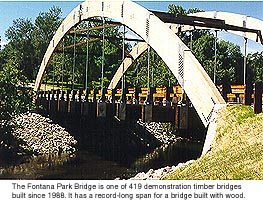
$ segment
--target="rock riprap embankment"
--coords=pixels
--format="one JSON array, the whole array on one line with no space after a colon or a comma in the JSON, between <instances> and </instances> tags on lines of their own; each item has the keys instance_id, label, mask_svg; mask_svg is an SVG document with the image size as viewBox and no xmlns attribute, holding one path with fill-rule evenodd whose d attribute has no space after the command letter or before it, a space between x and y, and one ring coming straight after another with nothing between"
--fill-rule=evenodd
<instances>
[{"instance_id":1,"label":"rock riprap embankment","mask_svg":"<svg viewBox=\"0 0 263 203\"><path fill-rule=\"evenodd\" d=\"M165 144L169 143L176 140L177 136L175 135L170 131L166 128L161 125L163 124L159 122L155 122L145 123L141 121L143 120L138 120L137 122L140 126L145 127L146 130L162 143Z\"/></svg>"},{"instance_id":2,"label":"rock riprap embankment","mask_svg":"<svg viewBox=\"0 0 263 203\"><path fill-rule=\"evenodd\" d=\"M191 160L184 163L180 163L176 166L167 166L159 169L153 170L155 169L150 169L149 171L145 173L146 172L141 172L139 173L135 176L129 179L134 180L159 180L172 173L179 168L183 166L189 165L190 164L194 162L194 160Z\"/></svg>"},{"instance_id":3,"label":"rock riprap embankment","mask_svg":"<svg viewBox=\"0 0 263 203\"><path fill-rule=\"evenodd\" d=\"M47 118L35 113L26 113L18 116L13 122L17 127L14 132L14 135L23 142L19 145L26 150L32 151L35 154L46 154L55 153L59 154L64 153L72 153L76 151L75 146L77 142L72 135L71 135L62 127L54 123L51 119Z\"/></svg>"}]
</instances>

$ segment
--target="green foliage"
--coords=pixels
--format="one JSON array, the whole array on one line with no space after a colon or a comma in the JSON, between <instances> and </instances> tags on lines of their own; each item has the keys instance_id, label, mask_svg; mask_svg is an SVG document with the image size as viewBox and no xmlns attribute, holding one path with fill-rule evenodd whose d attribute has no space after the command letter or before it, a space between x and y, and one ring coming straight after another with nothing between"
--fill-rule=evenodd
<instances>
[{"instance_id":1,"label":"green foliage","mask_svg":"<svg viewBox=\"0 0 263 203\"><path fill-rule=\"evenodd\" d=\"M176 79L167 66L163 61L153 49L151 49L150 52L150 76L149 80L150 86L155 87L170 86L178 84ZM143 87L147 87L148 79L147 74L148 76L148 52L146 51L136 62L129 72L127 72L126 77L126 81L129 87L130 86Z\"/></svg>"},{"instance_id":2,"label":"green foliage","mask_svg":"<svg viewBox=\"0 0 263 203\"><path fill-rule=\"evenodd\" d=\"M15 57L14 57L7 60L5 64L1 67L0 72L0 133L0 156L2 155L4 157L16 156L19 149L18 144L18 140L14 136L12 132L15 127L11 121L14 116L21 113L33 108L32 99L32 92L28 89L24 87L27 82L26 78L18 67L18 62Z\"/></svg>"},{"instance_id":3,"label":"green foliage","mask_svg":"<svg viewBox=\"0 0 263 203\"><path fill-rule=\"evenodd\" d=\"M22 71L17 68L18 64L16 60L14 59L9 59L6 64L4 64L3 68L0 72L0 87L1 85L0 97L1 107L5 110L0 112L2 120L3 119L10 119L12 116L25 111L28 110L31 106L32 101L32 97L30 97L30 91L23 86L27 83L26 77L22 74Z\"/></svg>"},{"instance_id":4,"label":"green foliage","mask_svg":"<svg viewBox=\"0 0 263 203\"><path fill-rule=\"evenodd\" d=\"M32 33L32 43L35 48L34 52L35 52L37 60L37 64L40 64L48 45L59 26L62 20L61 16L62 12L60 8L53 6L48 12L44 12L40 13L38 17L35 20L34 25L34 29Z\"/></svg>"},{"instance_id":5,"label":"green foliage","mask_svg":"<svg viewBox=\"0 0 263 203\"><path fill-rule=\"evenodd\" d=\"M32 77L32 67L34 61L32 51L33 50L31 42L32 38L31 36L33 28L33 24L27 19L16 19L11 27L7 30L6 35L10 41L3 50L0 50L0 154L7 157L15 156L18 149L18 141L14 137L12 133L15 126L10 122L14 116L18 114L28 110L33 107L32 102L32 93L29 89L25 88L28 80L26 79Z\"/></svg>"},{"instance_id":6,"label":"green foliage","mask_svg":"<svg viewBox=\"0 0 263 203\"><path fill-rule=\"evenodd\" d=\"M206 66L205 68L209 75L210 68L211 69L213 68L213 64L211 64L212 59L213 61L214 51L214 47L213 49L214 43L214 39L213 35L207 34L202 36L196 40L193 41L193 52L196 58L198 59L201 64L206 64ZM206 62L209 61L211 62Z\"/></svg>"},{"instance_id":7,"label":"green foliage","mask_svg":"<svg viewBox=\"0 0 263 203\"><path fill-rule=\"evenodd\" d=\"M168 7L168 12L174 14L188 15L187 14L187 13L186 9L185 9L181 6L176 5L172 4L171 3Z\"/></svg>"},{"instance_id":8,"label":"green foliage","mask_svg":"<svg viewBox=\"0 0 263 203\"><path fill-rule=\"evenodd\" d=\"M32 39L32 38L31 34L33 30L33 25L31 21L32 20L19 18L13 21L13 25L6 31L6 37L11 41L23 42L24 39L26 42Z\"/></svg>"},{"instance_id":9,"label":"green foliage","mask_svg":"<svg viewBox=\"0 0 263 203\"><path fill-rule=\"evenodd\" d=\"M20 18L13 21L13 25L5 32L6 37L9 42L4 49L5 57L11 59L11 58L16 60L18 67L26 77L30 80L35 79L37 72L43 56L50 41L55 32L59 25L61 20L61 9L56 7L52 7L48 12L39 14L34 23L29 19Z\"/></svg>"},{"instance_id":10,"label":"green foliage","mask_svg":"<svg viewBox=\"0 0 263 203\"><path fill-rule=\"evenodd\" d=\"M168 12L174 14L187 15L187 14L199 12L204 11L199 9L200 8L191 8L187 10L181 6L172 4L171 3L168 7Z\"/></svg>"},{"instance_id":11,"label":"green foliage","mask_svg":"<svg viewBox=\"0 0 263 203\"><path fill-rule=\"evenodd\" d=\"M9 58L15 59L18 64L18 68L23 71L21 72L25 75L30 79L33 79L33 75L35 63L35 53L31 51L35 49L32 43L32 34L34 27L33 23L28 19L24 19L20 18L13 21L13 25L6 31L6 36L7 38L10 42L5 46L6 57Z\"/></svg>"},{"instance_id":12,"label":"green foliage","mask_svg":"<svg viewBox=\"0 0 263 203\"><path fill-rule=\"evenodd\" d=\"M242 54L240 48L232 43L224 41L225 40L221 40L217 42L217 48L216 81L217 84L225 84L242 83L242 74L244 74L240 70L242 66L242 59L243 61ZM203 66L210 77L213 78L214 70L214 62L215 58L214 51L214 47L215 39L213 35L209 33L206 33L193 42L193 52L196 57Z\"/></svg>"},{"instance_id":13,"label":"green foliage","mask_svg":"<svg viewBox=\"0 0 263 203\"><path fill-rule=\"evenodd\" d=\"M232 83L230 84L237 83L242 83L242 80L243 72L240 71L243 64L243 57L239 46L232 44L234 43L227 42L223 40L220 40L217 44L218 49L217 51L218 55L217 60L217 84Z\"/></svg>"},{"instance_id":14,"label":"green foliage","mask_svg":"<svg viewBox=\"0 0 263 203\"><path fill-rule=\"evenodd\" d=\"M260 53L258 52L250 54L249 54L247 58L247 63L248 75L247 80L253 82L263 82L263 52Z\"/></svg>"}]
</instances>

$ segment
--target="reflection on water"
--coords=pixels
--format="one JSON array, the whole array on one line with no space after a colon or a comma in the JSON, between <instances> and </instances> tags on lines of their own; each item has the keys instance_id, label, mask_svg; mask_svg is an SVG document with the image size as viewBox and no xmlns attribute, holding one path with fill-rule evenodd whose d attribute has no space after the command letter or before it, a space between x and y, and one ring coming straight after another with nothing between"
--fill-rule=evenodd
<instances>
[{"instance_id":1,"label":"reflection on water","mask_svg":"<svg viewBox=\"0 0 263 203\"><path fill-rule=\"evenodd\" d=\"M108 157L99 156L86 150L80 150L73 156L66 155L56 156L40 156L32 158L27 163L19 164L21 165L5 168L0 168L0 178L3 179L113 179L118 177L123 178L128 178L135 175L138 172L143 171L147 171L151 168L155 169L170 165L176 165L181 162L184 162L191 159L196 159L201 153L202 144L203 143L179 140L168 145L163 145L144 155L139 157L128 163L123 164L123 160L116 160L116 158L112 157L114 161L109 160ZM114 154L123 153L120 151L111 153Z\"/></svg>"},{"instance_id":2,"label":"reflection on water","mask_svg":"<svg viewBox=\"0 0 263 203\"><path fill-rule=\"evenodd\" d=\"M203 143L195 141L177 140L177 141L169 144L163 145L150 152L136 160L131 166L132 168L136 168L136 171L146 171L152 168L152 169L156 169L161 168L167 166L177 165L177 164L185 162L189 160L198 158L201 154L202 144Z\"/></svg>"},{"instance_id":3,"label":"reflection on water","mask_svg":"<svg viewBox=\"0 0 263 203\"><path fill-rule=\"evenodd\" d=\"M74 159L75 155L63 154L59 155L54 155L50 154L52 155L44 155L34 156L30 158L25 162L18 165L9 166L7 167L0 167L0 178L5 179L38 179L42 177L41 171L44 171L56 166L62 165L71 159Z\"/></svg>"}]
</instances>

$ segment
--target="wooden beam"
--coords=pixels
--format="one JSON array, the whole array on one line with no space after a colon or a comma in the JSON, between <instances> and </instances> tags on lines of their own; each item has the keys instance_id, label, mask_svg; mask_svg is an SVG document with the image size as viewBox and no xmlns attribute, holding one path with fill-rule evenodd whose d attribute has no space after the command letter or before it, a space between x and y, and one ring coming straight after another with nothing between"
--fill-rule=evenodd
<instances>
[{"instance_id":1,"label":"wooden beam","mask_svg":"<svg viewBox=\"0 0 263 203\"><path fill-rule=\"evenodd\" d=\"M206 18L221 20L224 20L225 24L225 26L220 29L224 29L231 33L239 35L260 43L263 44L263 40L262 35L263 31L262 26L263 28L263 21L249 16L239 14L224 12L219 12L212 11L208 12L200 12L188 15L192 16Z\"/></svg>"},{"instance_id":2,"label":"wooden beam","mask_svg":"<svg viewBox=\"0 0 263 203\"><path fill-rule=\"evenodd\" d=\"M99 38L94 38L96 39L92 39L88 40L88 43L91 43L96 42L102 40ZM87 41L83 41L75 44L76 47L79 46L83 45L87 43ZM65 46L64 49L74 48L72 47L74 47L74 43L73 45ZM58 48L55 50L62 51L63 50L63 46L62 48Z\"/></svg>"},{"instance_id":3,"label":"wooden beam","mask_svg":"<svg viewBox=\"0 0 263 203\"><path fill-rule=\"evenodd\" d=\"M73 30L70 31L69 34L78 33L80 33L90 31L97 30L105 28L110 28L120 26L119 24L112 24L108 25L104 25L106 26L101 25L101 26L92 27L83 29Z\"/></svg>"},{"instance_id":4,"label":"wooden beam","mask_svg":"<svg viewBox=\"0 0 263 203\"><path fill-rule=\"evenodd\" d=\"M144 42L144 40L142 39L128 38L124 38L125 41L140 42ZM122 38L117 37L105 36L105 39L116 40L120 40L120 41L124 39ZM96 38L101 38L102 40L102 36L98 35L90 34L89 37ZM85 37L88 35L80 33L76 33L76 35L81 37ZM69 35L73 35L75 33L69 33Z\"/></svg>"},{"instance_id":5,"label":"wooden beam","mask_svg":"<svg viewBox=\"0 0 263 203\"><path fill-rule=\"evenodd\" d=\"M195 26L208 28L219 29L229 31L235 31L252 33L256 34L260 41L262 45L263 44L263 40L262 36L261 31L257 29L253 29L245 27L243 27L235 25L228 24L224 21L226 20L212 18L195 16L187 16L179 14L173 14L164 12L154 11L150 11L153 13L164 22L166 23L170 23L175 24Z\"/></svg>"}]
</instances>

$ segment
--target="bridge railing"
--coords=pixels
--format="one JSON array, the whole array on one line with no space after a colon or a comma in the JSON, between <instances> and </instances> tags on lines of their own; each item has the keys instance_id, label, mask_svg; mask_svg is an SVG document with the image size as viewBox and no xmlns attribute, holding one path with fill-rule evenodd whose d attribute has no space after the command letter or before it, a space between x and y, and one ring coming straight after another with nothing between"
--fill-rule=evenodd
<instances>
[{"instance_id":1,"label":"bridge railing","mask_svg":"<svg viewBox=\"0 0 263 203\"><path fill-rule=\"evenodd\" d=\"M121 121L141 120L148 123L153 121L158 122L172 123L179 129L187 129L192 128L195 123L199 125L201 121L191 103L183 93L181 86L175 86L173 87L141 88L129 88L123 92L121 89L112 90L108 90L103 93L99 90L80 91L59 90L41 91L38 93L37 106L41 107L40 111L49 114L72 115L88 117L92 119L97 118L103 118L110 119L115 118ZM244 104L246 97L251 99L254 104L255 113L258 113L262 111L262 89L263 85L257 84L250 92L246 86L237 84L228 87L218 86L218 88L222 94L226 97L228 103L233 104ZM100 100L103 96L106 100ZM192 120L194 117L195 121Z\"/></svg>"},{"instance_id":2,"label":"bridge railing","mask_svg":"<svg viewBox=\"0 0 263 203\"><path fill-rule=\"evenodd\" d=\"M198 118L197 114L192 106L181 100L182 94L180 87L173 88L167 87L160 88L128 88L125 95L125 102L121 101L122 89L114 90L107 90L105 93L105 102L101 102L100 99L103 96L101 91L93 90L86 92L81 90L77 91L65 91L60 90L40 91L38 95L37 106L41 107L40 109L43 113L63 116L70 115L88 117L92 119L97 118L103 118L110 119L115 118L121 121L128 121L141 119L145 122L153 122L151 121L159 122L172 123L179 129L187 129L190 125L188 122L189 114L194 115Z\"/></svg>"}]
</instances>

